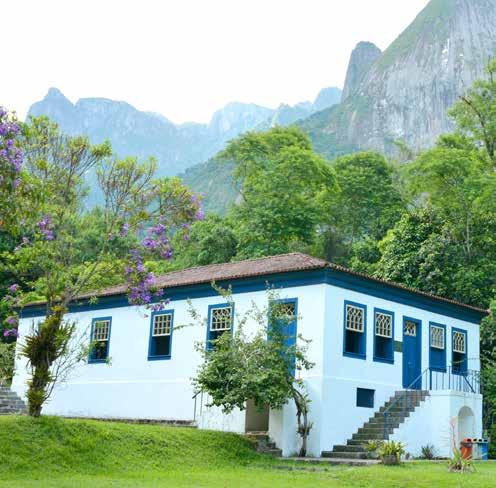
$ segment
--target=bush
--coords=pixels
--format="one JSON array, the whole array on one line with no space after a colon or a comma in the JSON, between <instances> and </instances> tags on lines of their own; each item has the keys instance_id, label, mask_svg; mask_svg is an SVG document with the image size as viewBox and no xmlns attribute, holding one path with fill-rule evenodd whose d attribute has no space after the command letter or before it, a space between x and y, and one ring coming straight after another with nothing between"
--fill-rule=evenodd
<instances>
[{"instance_id":1,"label":"bush","mask_svg":"<svg viewBox=\"0 0 496 488\"><path fill-rule=\"evenodd\" d=\"M454 449L452 457L448 461L448 470L451 472L461 472L459 473L472 472L475 468L472 459L465 459L459 449Z\"/></svg>"},{"instance_id":2,"label":"bush","mask_svg":"<svg viewBox=\"0 0 496 488\"><path fill-rule=\"evenodd\" d=\"M15 342L9 344L0 342L0 384L10 385L13 377L14 371L15 350L16 344Z\"/></svg>"},{"instance_id":3,"label":"bush","mask_svg":"<svg viewBox=\"0 0 496 488\"><path fill-rule=\"evenodd\" d=\"M422 453L421 457L422 459L431 460L435 458L435 448L432 444L428 444L422 447L421 448L421 453Z\"/></svg>"},{"instance_id":4,"label":"bush","mask_svg":"<svg viewBox=\"0 0 496 488\"><path fill-rule=\"evenodd\" d=\"M378 452L383 464L389 465L398 464L400 463L401 457L405 453L405 449L403 443L392 440L388 441L384 441L379 447Z\"/></svg>"}]
</instances>

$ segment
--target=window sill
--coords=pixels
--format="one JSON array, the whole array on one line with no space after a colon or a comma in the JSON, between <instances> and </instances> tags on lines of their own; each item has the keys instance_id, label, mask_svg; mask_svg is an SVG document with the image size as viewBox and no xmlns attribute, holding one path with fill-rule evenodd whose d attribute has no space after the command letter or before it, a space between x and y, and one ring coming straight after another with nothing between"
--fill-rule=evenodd
<instances>
[{"instance_id":1,"label":"window sill","mask_svg":"<svg viewBox=\"0 0 496 488\"><path fill-rule=\"evenodd\" d=\"M107 359L89 359L88 362L88 364L98 364L107 363Z\"/></svg>"},{"instance_id":2,"label":"window sill","mask_svg":"<svg viewBox=\"0 0 496 488\"><path fill-rule=\"evenodd\" d=\"M357 359L366 360L366 356L365 354L353 353L347 352L343 352L343 356L352 358Z\"/></svg>"},{"instance_id":3,"label":"window sill","mask_svg":"<svg viewBox=\"0 0 496 488\"><path fill-rule=\"evenodd\" d=\"M394 364L394 358L388 358L374 357L373 360L375 362L377 362L389 364Z\"/></svg>"},{"instance_id":4,"label":"window sill","mask_svg":"<svg viewBox=\"0 0 496 488\"><path fill-rule=\"evenodd\" d=\"M169 360L171 359L171 355L166 355L162 356L148 356L148 361L156 361L165 360Z\"/></svg>"},{"instance_id":5,"label":"window sill","mask_svg":"<svg viewBox=\"0 0 496 488\"><path fill-rule=\"evenodd\" d=\"M445 367L438 367L430 366L430 370L433 372L447 373L447 368Z\"/></svg>"}]
</instances>

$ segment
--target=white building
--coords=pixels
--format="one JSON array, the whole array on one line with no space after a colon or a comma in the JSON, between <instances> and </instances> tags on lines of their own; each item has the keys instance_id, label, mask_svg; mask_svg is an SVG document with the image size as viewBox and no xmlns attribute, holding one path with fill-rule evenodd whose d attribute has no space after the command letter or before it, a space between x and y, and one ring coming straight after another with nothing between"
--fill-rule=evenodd
<instances>
[{"instance_id":1,"label":"white building","mask_svg":"<svg viewBox=\"0 0 496 488\"><path fill-rule=\"evenodd\" d=\"M84 297L71 307L68 318L77 322L79 329L101 345L87 363L79 365L68 382L57 388L44 410L46 414L83 417L196 421L199 427L235 431L266 430L285 456L296 454L299 445L294 405L290 403L280 411L258 412L249 402L247 409L225 416L217 409L206 407L207 399L204 394L195 395L191 381L202 358L193 346L230 326L230 315L242 314L255 302L266 306L268 284L277 288L281 297L297 310L297 333L310 340L308 356L315 365L310 371L302 373L312 400L310 418L313 423L309 441L309 455L320 456L323 451L335 451L329 456L363 457L363 444L367 439L388 437L403 440L411 454L418 455L422 445L433 444L440 456L450 454L450 421L458 438L482 437L482 398L479 392L479 324L486 311L380 280L302 254L294 253L261 259L195 268L166 274L158 279L171 301L166 310L152 314L143 307L129 306L123 285L100 292L97 304ZM43 306L25 307L20 323L21 340L44 315ZM25 361L17 358L16 373L12 388L21 396L25 396L27 374ZM187 299L191 299L195 309L208 317L208 331L201 327L177 327L191 323ZM210 285L214 281L224 287L232 285L234 312Z\"/></svg>"}]
</instances>

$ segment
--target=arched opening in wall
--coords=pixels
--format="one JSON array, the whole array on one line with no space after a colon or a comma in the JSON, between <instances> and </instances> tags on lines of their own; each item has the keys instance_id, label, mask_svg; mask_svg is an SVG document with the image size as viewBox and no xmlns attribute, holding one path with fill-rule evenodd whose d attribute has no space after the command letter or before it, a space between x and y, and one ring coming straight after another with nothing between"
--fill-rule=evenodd
<instances>
[{"instance_id":1,"label":"arched opening in wall","mask_svg":"<svg viewBox=\"0 0 496 488\"><path fill-rule=\"evenodd\" d=\"M473 438L476 434L475 417L473 411L469 407L465 406L460 409L458 416L458 438L459 442L466 438Z\"/></svg>"},{"instance_id":2,"label":"arched opening in wall","mask_svg":"<svg viewBox=\"0 0 496 488\"><path fill-rule=\"evenodd\" d=\"M268 432L269 426L269 409L270 408L266 407L260 411L251 399L247 403L246 407L245 428L245 432Z\"/></svg>"}]
</instances>

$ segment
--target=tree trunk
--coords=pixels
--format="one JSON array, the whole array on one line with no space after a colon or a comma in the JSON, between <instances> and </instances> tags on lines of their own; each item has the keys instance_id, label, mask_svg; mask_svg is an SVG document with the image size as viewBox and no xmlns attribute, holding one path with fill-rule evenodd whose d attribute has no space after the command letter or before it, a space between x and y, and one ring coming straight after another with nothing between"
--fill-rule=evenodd
<instances>
[{"instance_id":1,"label":"tree trunk","mask_svg":"<svg viewBox=\"0 0 496 488\"><path fill-rule=\"evenodd\" d=\"M306 457L307 451L307 441L312 425L308 420L309 405L310 401L307 395L300 392L295 388L293 391L293 397L297 410L297 431L302 439L302 445L299 453L299 457Z\"/></svg>"}]
</instances>

